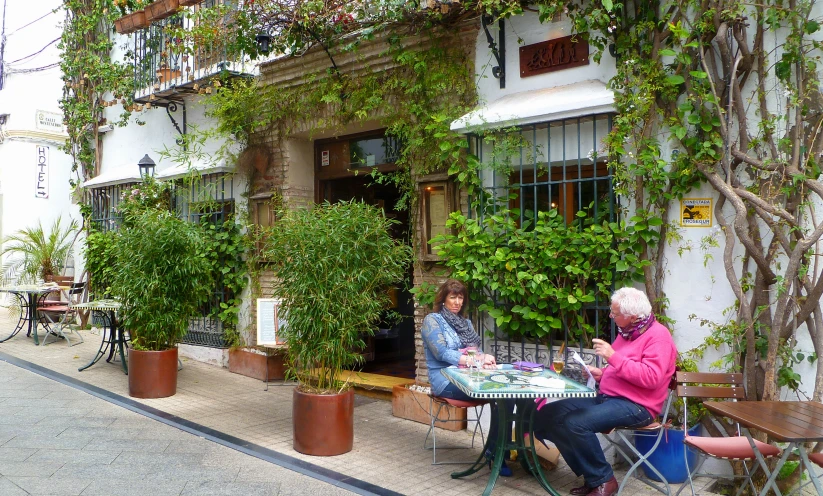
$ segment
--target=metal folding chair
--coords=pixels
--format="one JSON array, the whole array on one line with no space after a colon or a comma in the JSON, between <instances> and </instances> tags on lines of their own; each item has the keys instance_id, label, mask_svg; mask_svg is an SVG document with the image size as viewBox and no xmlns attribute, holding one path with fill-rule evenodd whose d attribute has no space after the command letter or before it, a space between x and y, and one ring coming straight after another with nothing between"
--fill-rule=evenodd
<instances>
[{"instance_id":1,"label":"metal folding chair","mask_svg":"<svg viewBox=\"0 0 823 496\"><path fill-rule=\"evenodd\" d=\"M42 346L46 345L49 337L60 337L66 340L67 345L70 346L84 342L82 335L73 329L77 315L76 311L71 306L80 302L85 291L85 282L78 283L72 283L70 289L66 291L66 301L48 301L42 300L38 303L37 310L40 322L46 330L46 334L40 344ZM68 333L73 333L79 338L78 342L72 343L69 338Z\"/></svg>"},{"instance_id":2,"label":"metal folding chair","mask_svg":"<svg viewBox=\"0 0 823 496\"><path fill-rule=\"evenodd\" d=\"M470 446L456 446L440 447L441 450L448 449L473 449L478 428L480 430L481 440L481 446L486 444L483 429L480 422L480 418L485 407L489 402L481 400L466 401L440 397L430 394L429 397L429 407L430 425L423 443L423 450L432 450L432 465L463 464L470 463L474 463L476 459L464 461L459 461L437 462L436 457L437 448L436 439L436 423L457 422L462 422L462 419L440 418L440 415L444 408L448 411L447 405L459 408L473 408L475 413L475 426L472 435L472 441ZM428 446L428 440L431 435L432 443L431 447Z\"/></svg>"},{"instance_id":3,"label":"metal folding chair","mask_svg":"<svg viewBox=\"0 0 823 496\"><path fill-rule=\"evenodd\" d=\"M660 421L656 421L649 425L641 428L618 427L607 433L603 433L610 444L614 446L616 451L631 465L621 483L617 494L621 495L632 474L639 480L660 492L667 495L671 495L671 488L665 477L647 460L655 451L660 444L670 424L669 413L675 396L675 392L672 388L664 404L663 415ZM655 438L653 444L647 452L641 453L628 437L630 435ZM662 482L658 483L646 477L640 477L638 470L645 463L645 469L650 469ZM617 440L608 435L613 433ZM629 453L624 448L629 449Z\"/></svg>"},{"instance_id":4,"label":"metal folding chair","mask_svg":"<svg viewBox=\"0 0 823 496\"><path fill-rule=\"evenodd\" d=\"M729 475L699 472L703 464L709 457L731 461L740 461L746 474L737 476L746 479L737 492L738 496L746 488L746 482L750 485L754 494L758 493L752 481L752 476L760 467L747 437L743 436L737 423L729 424L727 420L725 425L714 416L710 416L711 421L723 437L701 436L689 436L686 430L684 442L684 458L690 449L698 454L698 461L693 470L688 469L689 486L693 496L695 495L693 479L697 477L725 478ZM683 401L683 412L684 424L688 426L688 399L724 399L734 401L746 399L742 373L718 373L676 372L677 394ZM765 459L781 455L781 450L777 447L755 440L758 449ZM726 427L730 427L737 434L732 436L728 435ZM754 467L751 471L745 463L752 462ZM686 487L685 483L677 492L676 496Z\"/></svg>"}]
</instances>

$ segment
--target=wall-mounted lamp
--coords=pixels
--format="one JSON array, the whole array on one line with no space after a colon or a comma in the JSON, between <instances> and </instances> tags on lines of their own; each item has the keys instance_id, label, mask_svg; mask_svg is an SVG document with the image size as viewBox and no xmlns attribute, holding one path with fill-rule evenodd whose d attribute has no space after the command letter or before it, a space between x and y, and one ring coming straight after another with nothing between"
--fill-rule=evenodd
<instances>
[{"instance_id":1,"label":"wall-mounted lamp","mask_svg":"<svg viewBox=\"0 0 823 496\"><path fill-rule=\"evenodd\" d=\"M154 178L154 173L156 164L146 153L143 158L142 157L138 163L138 165L140 172L140 176L144 181L150 177Z\"/></svg>"},{"instance_id":2,"label":"wall-mounted lamp","mask_svg":"<svg viewBox=\"0 0 823 496\"><path fill-rule=\"evenodd\" d=\"M259 33L255 38L258 48L259 53L264 55L268 54L271 48L271 44L272 38L269 34L265 33Z\"/></svg>"}]
</instances>

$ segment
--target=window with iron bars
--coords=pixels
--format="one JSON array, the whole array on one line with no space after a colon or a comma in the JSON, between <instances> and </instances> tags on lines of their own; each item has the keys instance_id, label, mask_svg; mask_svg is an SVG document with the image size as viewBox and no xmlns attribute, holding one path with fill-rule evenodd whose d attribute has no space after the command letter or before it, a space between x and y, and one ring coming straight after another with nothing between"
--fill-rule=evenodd
<instances>
[{"instance_id":1,"label":"window with iron bars","mask_svg":"<svg viewBox=\"0 0 823 496\"><path fill-rule=\"evenodd\" d=\"M235 206L234 187L231 175L217 173L205 174L193 179L175 181L172 202L172 206L177 216L190 222L209 222L219 227L234 214ZM222 348L227 346L222 322L213 315L216 309L233 297L222 281L222 274L218 274L218 281L210 299L201 310L200 316L191 320L188 333L183 339L183 343L209 347ZM91 223L102 231L117 230L121 227L122 216L116 211L124 193L140 183L129 183L89 189L87 196L92 212Z\"/></svg>"},{"instance_id":2,"label":"window with iron bars","mask_svg":"<svg viewBox=\"0 0 823 496\"><path fill-rule=\"evenodd\" d=\"M470 151L487 167L481 168L480 179L483 186L484 206L472 212L482 221L485 216L494 215L500 210L507 209L519 216L519 226L536 218L538 212L548 212L555 209L570 226L589 217L613 221L616 217L616 205L612 184L612 177L607 165L607 153L602 143L612 125L612 114L600 114L519 126L496 134L505 138L506 145L500 146L500 141L483 134L469 134ZM479 315L477 330L485 337L487 349L493 350L498 361L510 363L519 359L547 364L552 362L562 343L566 343L566 350L576 348L587 363L597 361L594 355L583 351L586 344L580 338L574 343L566 325L543 342L522 337L512 338L496 327L495 320L486 315ZM609 318L610 300L601 298L583 309L585 320L594 327L597 337L612 340L615 332L613 324ZM579 216L577 212L584 212L586 216Z\"/></svg>"}]
</instances>

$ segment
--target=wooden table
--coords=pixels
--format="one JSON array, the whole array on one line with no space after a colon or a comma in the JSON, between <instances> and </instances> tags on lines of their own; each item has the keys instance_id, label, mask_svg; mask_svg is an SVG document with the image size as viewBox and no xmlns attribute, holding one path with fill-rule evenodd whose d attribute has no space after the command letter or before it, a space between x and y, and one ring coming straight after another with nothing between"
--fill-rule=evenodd
<instances>
[{"instance_id":1,"label":"wooden table","mask_svg":"<svg viewBox=\"0 0 823 496\"><path fill-rule=\"evenodd\" d=\"M595 391L547 369L537 372L516 371L511 365L505 364L496 369L471 370L464 368L450 367L441 369L446 378L471 398L494 400L493 407L497 410L498 423L497 438L495 444L494 462L491 468L489 479L483 495L491 495L502 465L505 451L513 449L518 450L518 457L524 469L534 474L543 488L552 495L559 496L546 479L538 460L533 446L527 447L524 442L524 435L528 432L530 440L534 440L533 428L534 398L545 398L596 397ZM485 453L492 441L487 438L486 445L475 463L466 471L451 473L452 478L461 478L475 473L486 465ZM538 377L563 380L563 388L549 388L532 384L531 380ZM507 427L515 422L515 440L507 439ZM505 403L513 401L517 403L517 412L513 415L509 412L513 409Z\"/></svg>"},{"instance_id":2,"label":"wooden table","mask_svg":"<svg viewBox=\"0 0 823 496\"><path fill-rule=\"evenodd\" d=\"M753 448L758 461L765 472L769 475L769 479L759 495L765 496L771 486L777 495L781 494L776 483L776 477L790 454L797 448L803 464L819 496L823 496L823 490L803 445L806 442L823 441L823 404L815 402L781 401L741 401L739 402L704 402L703 404L709 411L736 421L745 427L743 430ZM768 434L775 441L789 443L774 469L769 471L764 459L756 447L749 431L750 427Z\"/></svg>"},{"instance_id":3,"label":"wooden table","mask_svg":"<svg viewBox=\"0 0 823 496\"><path fill-rule=\"evenodd\" d=\"M125 357L124 346L126 341L122 327L118 322L117 317L117 311L121 308L121 303L113 299L104 299L73 305L72 308L96 311L105 313L109 328L107 333L104 329L103 339L99 348L94 358L86 365L77 370L82 371L94 365L100 358L106 354L108 348L108 356L106 361L110 363L114 357L115 349L115 345L119 352L121 364L124 373L128 375L128 369Z\"/></svg>"}]
</instances>

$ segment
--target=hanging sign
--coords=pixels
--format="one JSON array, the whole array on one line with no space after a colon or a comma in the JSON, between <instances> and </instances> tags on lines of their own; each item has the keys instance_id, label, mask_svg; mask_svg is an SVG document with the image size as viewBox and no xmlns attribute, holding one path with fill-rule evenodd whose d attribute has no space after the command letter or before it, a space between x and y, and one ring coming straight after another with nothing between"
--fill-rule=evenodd
<instances>
[{"instance_id":1,"label":"hanging sign","mask_svg":"<svg viewBox=\"0 0 823 496\"><path fill-rule=\"evenodd\" d=\"M36 145L36 172L35 195L36 198L40 198L47 199L49 195L49 146Z\"/></svg>"},{"instance_id":2,"label":"hanging sign","mask_svg":"<svg viewBox=\"0 0 823 496\"><path fill-rule=\"evenodd\" d=\"M519 48L520 68L520 77L527 77L570 68L589 65L589 46L587 41L578 35L573 35L525 46Z\"/></svg>"},{"instance_id":3,"label":"hanging sign","mask_svg":"<svg viewBox=\"0 0 823 496\"><path fill-rule=\"evenodd\" d=\"M285 344L284 334L286 327L286 310L281 306L282 300L278 298L257 298L257 345L279 346Z\"/></svg>"},{"instance_id":4,"label":"hanging sign","mask_svg":"<svg viewBox=\"0 0 823 496\"><path fill-rule=\"evenodd\" d=\"M681 220L680 225L683 227L712 227L712 198L685 198L680 201Z\"/></svg>"},{"instance_id":5,"label":"hanging sign","mask_svg":"<svg viewBox=\"0 0 823 496\"><path fill-rule=\"evenodd\" d=\"M330 151L328 150L322 150L321 155L321 166L329 166L330 164Z\"/></svg>"}]
</instances>

